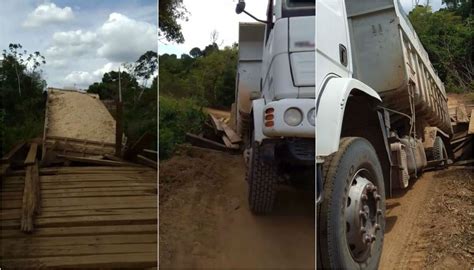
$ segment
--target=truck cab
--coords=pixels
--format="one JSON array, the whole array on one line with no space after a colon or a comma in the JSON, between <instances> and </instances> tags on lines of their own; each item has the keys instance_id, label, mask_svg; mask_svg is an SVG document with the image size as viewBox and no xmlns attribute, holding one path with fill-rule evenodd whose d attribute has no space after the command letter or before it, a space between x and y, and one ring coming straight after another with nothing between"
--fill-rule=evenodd
<instances>
[{"instance_id":1,"label":"truck cab","mask_svg":"<svg viewBox=\"0 0 474 270\"><path fill-rule=\"evenodd\" d=\"M249 186L249 207L254 214L266 214L272 210L276 195L276 186L280 184L290 184L300 186L307 184L314 190L315 162L314 136L315 130L315 0L270 0L267 7L266 18L262 21L245 11L245 1L239 1L236 8L237 13L246 13L261 23L241 23L239 27L239 63L236 86L236 108L237 130L244 139L245 145L244 153L247 165L247 179Z\"/></svg>"}]
</instances>

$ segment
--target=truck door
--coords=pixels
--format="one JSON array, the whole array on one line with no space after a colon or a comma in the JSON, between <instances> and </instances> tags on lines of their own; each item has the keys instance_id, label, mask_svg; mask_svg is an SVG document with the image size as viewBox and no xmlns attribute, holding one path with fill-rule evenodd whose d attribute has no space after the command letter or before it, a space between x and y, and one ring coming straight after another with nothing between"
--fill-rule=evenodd
<instances>
[{"instance_id":1,"label":"truck door","mask_svg":"<svg viewBox=\"0 0 474 270\"><path fill-rule=\"evenodd\" d=\"M352 68L349 37L345 7L343 0L318 0L316 3L316 59L317 63L316 74L316 88L318 93L321 88L325 79L332 76L343 77L352 77Z\"/></svg>"}]
</instances>

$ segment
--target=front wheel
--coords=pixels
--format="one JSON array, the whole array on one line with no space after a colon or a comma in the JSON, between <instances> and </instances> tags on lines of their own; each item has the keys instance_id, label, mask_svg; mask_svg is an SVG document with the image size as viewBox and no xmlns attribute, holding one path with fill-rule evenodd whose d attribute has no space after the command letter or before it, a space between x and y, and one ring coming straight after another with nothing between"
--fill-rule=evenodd
<instances>
[{"instance_id":1,"label":"front wheel","mask_svg":"<svg viewBox=\"0 0 474 270\"><path fill-rule=\"evenodd\" d=\"M385 199L383 175L380 163L373 147L366 139L355 137L341 138L339 151L329 157L325 162L323 167L324 187L324 198L318 209L318 266L327 269L377 269L382 251L385 223L384 219L385 205Z\"/></svg>"},{"instance_id":2,"label":"front wheel","mask_svg":"<svg viewBox=\"0 0 474 270\"><path fill-rule=\"evenodd\" d=\"M261 215L270 213L273 209L276 196L277 177L278 178L276 165L272 162L268 162L263 160L261 152L261 145L260 145L252 139L251 149L249 155L249 165L247 169L247 180L249 188L248 201L250 210L255 214Z\"/></svg>"}]
</instances>

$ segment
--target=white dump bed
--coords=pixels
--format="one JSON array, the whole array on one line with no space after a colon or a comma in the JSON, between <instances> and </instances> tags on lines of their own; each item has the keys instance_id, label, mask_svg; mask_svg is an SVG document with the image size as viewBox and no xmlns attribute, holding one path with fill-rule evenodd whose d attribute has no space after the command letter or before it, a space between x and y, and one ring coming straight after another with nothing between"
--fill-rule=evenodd
<instances>
[{"instance_id":1,"label":"white dump bed","mask_svg":"<svg viewBox=\"0 0 474 270\"><path fill-rule=\"evenodd\" d=\"M354 77L369 85L381 95L385 106L411 115L409 95L412 94L415 107L417 126L436 126L448 134L452 134L452 129L447 108L447 98L443 84L437 75L430 61L427 53L424 49L401 6L397 0L346 0L346 7L349 24L354 72Z\"/></svg>"}]
</instances>

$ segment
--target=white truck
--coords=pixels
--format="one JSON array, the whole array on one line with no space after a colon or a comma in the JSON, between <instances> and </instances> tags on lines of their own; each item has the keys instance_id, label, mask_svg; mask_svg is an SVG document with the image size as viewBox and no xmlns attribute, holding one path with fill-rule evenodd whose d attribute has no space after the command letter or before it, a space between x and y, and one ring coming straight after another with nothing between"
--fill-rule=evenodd
<instances>
[{"instance_id":1,"label":"white truck","mask_svg":"<svg viewBox=\"0 0 474 270\"><path fill-rule=\"evenodd\" d=\"M278 183L296 183L311 179L315 182L317 207L317 256L318 268L344 269L377 269L381 255L385 225L385 198L396 188L405 188L429 166L447 165L450 157L449 139L452 134L445 89L398 0L324 0L310 1L275 0L268 3L267 19L261 24L240 24L239 62L236 93L238 131L246 138L250 209L256 214L269 213L272 209ZM245 5L241 0L237 5L236 12L241 13ZM308 178L300 172L311 172L317 178Z\"/></svg>"}]
</instances>

